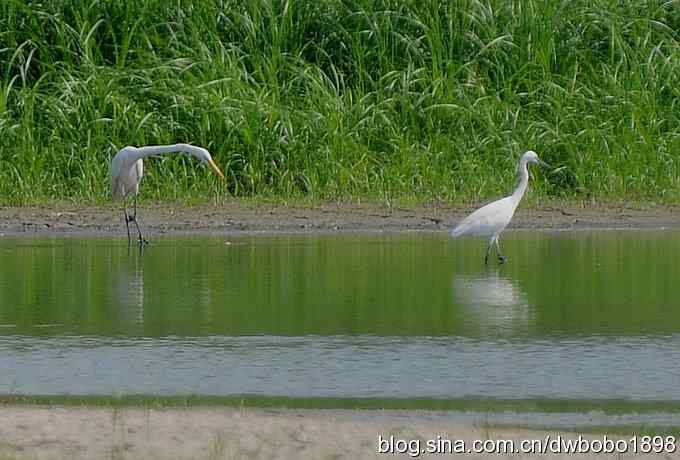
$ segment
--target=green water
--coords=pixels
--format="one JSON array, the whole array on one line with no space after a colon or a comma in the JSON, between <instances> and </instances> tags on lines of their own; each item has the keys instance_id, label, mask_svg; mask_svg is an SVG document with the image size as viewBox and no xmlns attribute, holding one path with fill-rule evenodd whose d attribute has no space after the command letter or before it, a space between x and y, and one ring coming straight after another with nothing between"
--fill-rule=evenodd
<instances>
[{"instance_id":1,"label":"green water","mask_svg":"<svg viewBox=\"0 0 680 460\"><path fill-rule=\"evenodd\" d=\"M156 239L142 254L119 238L0 238L0 394L95 395L200 395L222 397L373 399L412 401L440 400L447 401L622 401L675 405L680 402L680 233L667 231L603 232L508 232L501 242L509 263L483 267L484 242L472 239L452 240L445 234L366 234L185 237Z\"/></svg>"},{"instance_id":2,"label":"green water","mask_svg":"<svg viewBox=\"0 0 680 460\"><path fill-rule=\"evenodd\" d=\"M0 243L0 323L4 333L33 335L80 334L103 336L305 335L458 336L495 336L500 333L521 336L648 335L680 332L680 234L666 232L516 233L507 234L502 245L511 262L485 270L481 262L485 243L474 240L453 241L442 235L366 235L186 238L157 240L142 255L119 240L58 238L50 239L3 238ZM487 311L474 300L489 288L490 304L516 304Z\"/></svg>"}]
</instances>

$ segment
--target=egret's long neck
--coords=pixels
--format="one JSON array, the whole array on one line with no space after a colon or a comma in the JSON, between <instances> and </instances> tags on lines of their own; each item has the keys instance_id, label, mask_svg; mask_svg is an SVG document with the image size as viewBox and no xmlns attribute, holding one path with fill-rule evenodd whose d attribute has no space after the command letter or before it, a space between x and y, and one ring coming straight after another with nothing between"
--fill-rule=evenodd
<instances>
[{"instance_id":1,"label":"egret's long neck","mask_svg":"<svg viewBox=\"0 0 680 460\"><path fill-rule=\"evenodd\" d=\"M146 157L168 153L182 152L191 154L195 156L199 150L197 147L187 144L178 144L137 147L134 152L130 157L131 160L136 161Z\"/></svg>"},{"instance_id":2,"label":"egret's long neck","mask_svg":"<svg viewBox=\"0 0 680 460\"><path fill-rule=\"evenodd\" d=\"M511 196L516 207L522 198L527 188L528 184L529 175L527 167L527 160L521 159L518 167L519 173L519 183L514 191Z\"/></svg>"}]
</instances>

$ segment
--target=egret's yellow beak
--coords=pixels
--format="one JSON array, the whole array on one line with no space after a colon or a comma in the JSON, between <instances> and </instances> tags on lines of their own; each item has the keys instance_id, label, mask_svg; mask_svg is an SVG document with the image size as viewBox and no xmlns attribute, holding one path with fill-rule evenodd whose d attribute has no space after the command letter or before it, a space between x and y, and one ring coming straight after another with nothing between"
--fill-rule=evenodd
<instances>
[{"instance_id":1,"label":"egret's yellow beak","mask_svg":"<svg viewBox=\"0 0 680 460\"><path fill-rule=\"evenodd\" d=\"M222 178L224 178L224 176L222 172L212 159L210 159L209 158L208 163L211 168L216 174Z\"/></svg>"}]
</instances>

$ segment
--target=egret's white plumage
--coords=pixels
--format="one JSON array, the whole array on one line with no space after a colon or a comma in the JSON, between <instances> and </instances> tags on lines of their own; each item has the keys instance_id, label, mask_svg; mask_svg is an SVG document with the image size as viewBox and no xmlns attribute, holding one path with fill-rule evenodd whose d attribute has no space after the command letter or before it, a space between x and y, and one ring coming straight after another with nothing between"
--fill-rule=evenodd
<instances>
[{"instance_id":1,"label":"egret's white plumage","mask_svg":"<svg viewBox=\"0 0 680 460\"><path fill-rule=\"evenodd\" d=\"M143 173L143 158L170 153L180 152L189 154L209 165L214 172L221 177L225 177L213 160L209 152L204 148L187 144L166 145L137 147L129 146L125 147L118 151L111 161L110 168L111 191L114 199L126 199L131 193L134 197L134 215L128 215L127 208L124 209L126 225L128 230L128 238L130 242L129 222L134 222L137 227L140 245L145 242L142 236L141 231L136 219L137 197Z\"/></svg>"},{"instance_id":2,"label":"egret's white plumage","mask_svg":"<svg viewBox=\"0 0 680 460\"><path fill-rule=\"evenodd\" d=\"M548 166L541 161L536 153L530 150L524 153L518 162L519 183L511 195L488 204L477 210L464 219L452 230L451 235L455 238L466 235L487 236L489 240L485 258L486 264L491 248L495 245L499 260L502 264L506 259L501 255L498 240L500 234L510 222L527 188L529 176L527 165L533 163Z\"/></svg>"}]
</instances>

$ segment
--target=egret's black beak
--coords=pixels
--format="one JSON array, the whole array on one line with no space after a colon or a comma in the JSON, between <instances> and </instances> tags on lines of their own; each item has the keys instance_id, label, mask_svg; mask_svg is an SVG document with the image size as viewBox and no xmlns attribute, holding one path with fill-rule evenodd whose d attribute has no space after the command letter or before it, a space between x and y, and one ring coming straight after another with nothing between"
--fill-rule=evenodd
<instances>
[{"instance_id":1,"label":"egret's black beak","mask_svg":"<svg viewBox=\"0 0 680 460\"><path fill-rule=\"evenodd\" d=\"M547 168L551 168L551 166L547 163L539 159L538 161L537 159L538 164L543 167Z\"/></svg>"}]
</instances>

